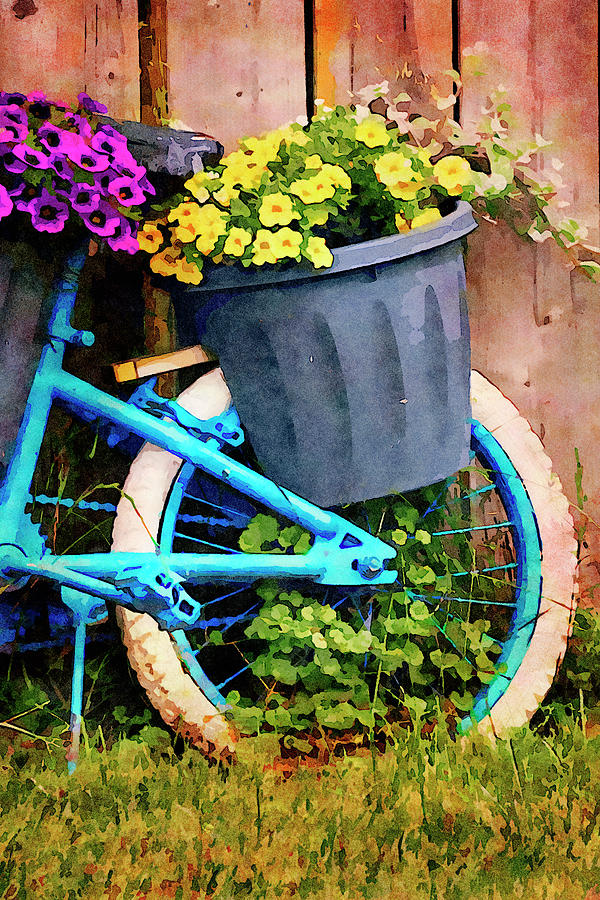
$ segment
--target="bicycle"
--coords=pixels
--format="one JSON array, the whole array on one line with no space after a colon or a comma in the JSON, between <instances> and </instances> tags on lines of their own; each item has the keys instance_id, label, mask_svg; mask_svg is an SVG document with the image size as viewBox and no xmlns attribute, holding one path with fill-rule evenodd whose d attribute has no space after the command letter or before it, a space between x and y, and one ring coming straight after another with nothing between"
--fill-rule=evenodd
<instances>
[{"instance_id":1,"label":"bicycle","mask_svg":"<svg viewBox=\"0 0 600 900\"><path fill-rule=\"evenodd\" d=\"M62 368L66 345L92 346L94 335L70 324L87 251L79 249L69 257L55 290L48 332L0 497L0 571L5 579L44 577L59 585L75 625L69 770L75 769L80 737L86 628L105 617L108 601L116 605L132 665L154 706L168 724L206 752L228 755L237 740L226 713L230 706L225 688L252 678L251 662L223 648L237 642L210 640L214 631L241 634L260 606L251 586L259 579L272 578L351 590L368 587L370 595L399 583L399 572L391 567L398 549L333 510L322 509L270 480L239 455L244 447L244 433L221 370L216 365L173 401L158 396L150 379L125 402L102 391ZM494 613L494 627L504 628L494 673L481 673L479 694L458 727L465 732L475 723L495 732L528 720L549 688L563 654L572 621L575 546L568 506L541 443L513 405L479 373L473 373L472 461L468 478L447 479L441 487L467 518L491 501L492 520L434 532L444 540L458 536L473 543L473 569L453 572L453 585L489 577L500 600L480 599L454 588L445 596L419 594L442 619L438 630L452 643L446 623L462 619L455 609L480 603ZM27 511L33 500L31 485L51 406L55 401L86 421L110 422L117 438L134 434L147 442L132 464L117 510L111 553L53 555ZM262 509L311 533L308 549L303 554L242 552L239 539ZM161 372L207 358L200 347L162 357L152 368ZM499 564L476 564L482 539L491 533L502 533ZM423 513L419 525L425 530L431 510L446 508L440 495ZM131 362L136 377L153 365ZM476 487L474 466L484 478ZM365 630L370 625L359 610ZM214 597L206 586L217 586Z\"/></svg>"}]
</instances>

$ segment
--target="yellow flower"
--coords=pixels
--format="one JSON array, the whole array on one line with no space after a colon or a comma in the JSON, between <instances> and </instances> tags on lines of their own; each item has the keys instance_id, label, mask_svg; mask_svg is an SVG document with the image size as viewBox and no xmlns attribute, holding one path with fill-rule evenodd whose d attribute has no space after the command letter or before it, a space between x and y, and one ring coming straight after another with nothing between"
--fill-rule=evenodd
<instances>
[{"instance_id":1,"label":"yellow flower","mask_svg":"<svg viewBox=\"0 0 600 900\"><path fill-rule=\"evenodd\" d=\"M198 202L203 203L209 198L209 193L208 189L212 181L218 179L218 173L201 171L196 173L184 183L185 188L193 195Z\"/></svg>"},{"instance_id":2,"label":"yellow flower","mask_svg":"<svg viewBox=\"0 0 600 900\"><path fill-rule=\"evenodd\" d=\"M176 273L178 261L180 257L179 251L172 247L167 247L162 251L154 255L150 260L150 267L152 271L160 275L169 276Z\"/></svg>"},{"instance_id":3,"label":"yellow flower","mask_svg":"<svg viewBox=\"0 0 600 900\"><path fill-rule=\"evenodd\" d=\"M257 233L252 247L253 257L253 263L256 265L262 265L265 263L273 263L277 262L277 257L275 251L277 242L275 241L273 232L261 228Z\"/></svg>"},{"instance_id":4,"label":"yellow flower","mask_svg":"<svg viewBox=\"0 0 600 900\"><path fill-rule=\"evenodd\" d=\"M333 256L324 239L320 237L311 236L308 240L307 246L304 254L312 263L315 268L330 267L333 262Z\"/></svg>"},{"instance_id":5,"label":"yellow flower","mask_svg":"<svg viewBox=\"0 0 600 900\"><path fill-rule=\"evenodd\" d=\"M375 162L374 167L378 180L385 184L392 197L408 200L414 198L416 194L426 183L418 172L414 170L410 159L400 152L391 152L383 155Z\"/></svg>"},{"instance_id":6,"label":"yellow flower","mask_svg":"<svg viewBox=\"0 0 600 900\"><path fill-rule=\"evenodd\" d=\"M409 231L410 227L406 219L400 214L395 214L395 222L398 233L404 233Z\"/></svg>"},{"instance_id":7,"label":"yellow flower","mask_svg":"<svg viewBox=\"0 0 600 900\"><path fill-rule=\"evenodd\" d=\"M273 249L277 259L290 258L299 258L300 254L300 245L302 242L302 234L288 227L283 227L274 232L271 242Z\"/></svg>"},{"instance_id":8,"label":"yellow flower","mask_svg":"<svg viewBox=\"0 0 600 900\"><path fill-rule=\"evenodd\" d=\"M426 182L420 179L408 182L401 181L387 186L388 191L393 197L405 200L413 200L417 193L426 183Z\"/></svg>"},{"instance_id":9,"label":"yellow flower","mask_svg":"<svg viewBox=\"0 0 600 900\"><path fill-rule=\"evenodd\" d=\"M189 189L192 194L199 203L203 203L208 200L210 195L206 187L202 186L198 186L195 184L190 184L191 180L185 183L186 188L189 184Z\"/></svg>"},{"instance_id":10,"label":"yellow flower","mask_svg":"<svg viewBox=\"0 0 600 900\"><path fill-rule=\"evenodd\" d=\"M384 154L375 162L374 167L378 180L387 186L402 182L407 184L416 178L416 172L413 170L411 161L402 152L392 152Z\"/></svg>"},{"instance_id":11,"label":"yellow flower","mask_svg":"<svg viewBox=\"0 0 600 900\"><path fill-rule=\"evenodd\" d=\"M461 157L450 155L439 160L435 165L433 169L433 175L441 186L445 188L450 195L457 195L461 193L464 186L471 184L473 179L473 172L467 160Z\"/></svg>"},{"instance_id":12,"label":"yellow flower","mask_svg":"<svg viewBox=\"0 0 600 900\"><path fill-rule=\"evenodd\" d=\"M250 152L246 153L240 149L231 153L223 159L222 163L225 167L221 177L224 186L229 190L239 185L243 188L253 188L259 184L263 174L267 171L266 160Z\"/></svg>"},{"instance_id":13,"label":"yellow flower","mask_svg":"<svg viewBox=\"0 0 600 900\"><path fill-rule=\"evenodd\" d=\"M328 177L336 187L341 187L347 190L350 190L352 185L351 181L345 170L339 165L324 164L321 169L321 174Z\"/></svg>"},{"instance_id":14,"label":"yellow flower","mask_svg":"<svg viewBox=\"0 0 600 900\"><path fill-rule=\"evenodd\" d=\"M233 226L229 231L227 239L223 248L224 253L234 256L242 256L246 247L252 242L252 234L248 231L242 228Z\"/></svg>"},{"instance_id":15,"label":"yellow flower","mask_svg":"<svg viewBox=\"0 0 600 900\"><path fill-rule=\"evenodd\" d=\"M370 148L382 146L387 146L391 140L391 134L386 128L385 120L381 116L369 115L357 125L355 133L356 140L360 141Z\"/></svg>"},{"instance_id":16,"label":"yellow flower","mask_svg":"<svg viewBox=\"0 0 600 900\"><path fill-rule=\"evenodd\" d=\"M412 229L429 225L434 223L442 218L440 211L436 208L430 207L417 214L412 220L410 224Z\"/></svg>"},{"instance_id":17,"label":"yellow flower","mask_svg":"<svg viewBox=\"0 0 600 900\"><path fill-rule=\"evenodd\" d=\"M335 195L335 185L331 180L320 172L309 178L301 179L294 181L289 188L290 192L296 195L306 204L322 202L323 200L330 199Z\"/></svg>"},{"instance_id":18,"label":"yellow flower","mask_svg":"<svg viewBox=\"0 0 600 900\"><path fill-rule=\"evenodd\" d=\"M291 198L283 193L277 192L263 197L258 213L259 218L262 224L268 227L276 225L288 225L293 219L299 216L294 210Z\"/></svg>"},{"instance_id":19,"label":"yellow flower","mask_svg":"<svg viewBox=\"0 0 600 900\"><path fill-rule=\"evenodd\" d=\"M227 228L228 214L221 211L211 204L208 204L200 208L199 206L193 222L195 228L196 244L197 249L205 255L209 254L214 248L219 238L226 233Z\"/></svg>"},{"instance_id":20,"label":"yellow flower","mask_svg":"<svg viewBox=\"0 0 600 900\"><path fill-rule=\"evenodd\" d=\"M188 261L185 257L182 257L177 260L174 273L179 281L188 284L198 285L203 280L203 275L198 265ZM199 260L200 266L201 264L201 260Z\"/></svg>"},{"instance_id":21,"label":"yellow flower","mask_svg":"<svg viewBox=\"0 0 600 900\"><path fill-rule=\"evenodd\" d=\"M237 194L237 192L233 191L230 193L224 185L212 194L213 199L219 203L224 206L230 206L231 196Z\"/></svg>"},{"instance_id":22,"label":"yellow flower","mask_svg":"<svg viewBox=\"0 0 600 900\"><path fill-rule=\"evenodd\" d=\"M137 235L137 240L141 249L149 253L153 253L158 250L163 240L162 232L152 223L146 223Z\"/></svg>"},{"instance_id":23,"label":"yellow flower","mask_svg":"<svg viewBox=\"0 0 600 900\"><path fill-rule=\"evenodd\" d=\"M304 166L305 170L310 169L314 169L319 170L323 167L324 163L321 157L317 154L312 154L306 158Z\"/></svg>"},{"instance_id":24,"label":"yellow flower","mask_svg":"<svg viewBox=\"0 0 600 900\"><path fill-rule=\"evenodd\" d=\"M194 240L198 231L198 223L197 218L200 208L197 202L193 201L186 201L181 203L170 211L168 215L168 221L177 223L172 229L174 237L183 242L190 242Z\"/></svg>"},{"instance_id":25,"label":"yellow flower","mask_svg":"<svg viewBox=\"0 0 600 900\"><path fill-rule=\"evenodd\" d=\"M282 138L282 134L280 130L267 133L260 137L251 137L243 139L240 143L247 153L251 153L254 161L260 161L264 163L272 161L276 158Z\"/></svg>"}]
</instances>

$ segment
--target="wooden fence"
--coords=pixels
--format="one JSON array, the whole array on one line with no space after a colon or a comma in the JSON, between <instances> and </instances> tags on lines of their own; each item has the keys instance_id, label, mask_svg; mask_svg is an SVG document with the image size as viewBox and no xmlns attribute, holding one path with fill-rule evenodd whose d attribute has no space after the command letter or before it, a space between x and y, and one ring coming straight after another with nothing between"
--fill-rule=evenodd
<instances>
[{"instance_id":1,"label":"wooden fence","mask_svg":"<svg viewBox=\"0 0 600 900\"><path fill-rule=\"evenodd\" d=\"M459 113L464 124L477 119L488 90L501 81L521 112L526 127L555 142L543 164L565 180L575 215L588 225L591 242L598 244L598 53L597 2L589 0L335 0L0 0L0 68L4 88L18 90L42 89L67 99L83 89L108 106L113 116L155 122L167 116L195 130L215 135L230 149L238 138L305 115L315 97L343 103L351 90L416 69L438 76L450 67L463 69L464 87ZM468 270L474 363L514 400L544 440L569 497L575 498L575 447L580 454L589 516L600 523L600 298L598 288L575 274L549 245L528 246L499 228L484 226L470 240ZM600 527L590 524L583 579L588 588L600 579ZM474 74L472 50L483 56L486 75ZM565 163L559 173L552 161L555 154Z\"/></svg>"}]
</instances>

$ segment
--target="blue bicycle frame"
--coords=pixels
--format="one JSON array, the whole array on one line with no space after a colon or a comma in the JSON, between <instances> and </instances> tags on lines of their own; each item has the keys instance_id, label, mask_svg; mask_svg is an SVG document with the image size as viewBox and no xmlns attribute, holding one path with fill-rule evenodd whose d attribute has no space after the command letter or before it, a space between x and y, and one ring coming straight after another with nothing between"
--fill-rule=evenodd
<instances>
[{"instance_id":1,"label":"blue bicycle frame","mask_svg":"<svg viewBox=\"0 0 600 900\"><path fill-rule=\"evenodd\" d=\"M43 348L12 458L0 494L0 571L6 578L38 574L62 585L64 602L72 609L76 631L71 714L72 746L69 768L74 768L80 736L85 627L104 614L107 600L153 615L164 629L191 628L201 615L202 606L180 587L182 581L251 580L270 576L308 578L327 585L392 584L398 573L385 570L385 563L397 556L393 548L335 514L317 507L232 459L222 451L233 422L240 422L230 409L222 422L198 420L172 401L165 402L151 391L154 414L134 397L127 403L64 371L63 364L67 342L91 347L95 338L91 332L74 330L71 320L77 295L78 278L86 259L86 252L80 249L68 258L63 275L55 287L48 342ZM28 537L35 528L25 510L32 501L31 485L52 403L56 401L86 421L102 420L164 449L221 480L313 533L315 540L307 553L299 556L262 554L174 554L128 553L53 554Z\"/></svg>"}]
</instances>

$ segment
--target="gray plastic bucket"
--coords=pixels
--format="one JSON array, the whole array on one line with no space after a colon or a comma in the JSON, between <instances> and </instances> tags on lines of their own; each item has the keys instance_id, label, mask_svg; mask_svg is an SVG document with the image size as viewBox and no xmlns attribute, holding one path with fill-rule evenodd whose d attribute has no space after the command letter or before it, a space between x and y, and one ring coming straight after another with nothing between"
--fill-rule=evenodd
<instances>
[{"instance_id":1,"label":"gray plastic bucket","mask_svg":"<svg viewBox=\"0 0 600 900\"><path fill-rule=\"evenodd\" d=\"M331 506L414 489L449 476L468 462L470 405L469 396L470 348L461 239L476 227L469 204L459 202L454 212L430 228L335 249L333 266L325 270L303 269L299 264L281 271L225 269L215 271L199 286L177 292L174 298L180 341L187 343L200 342L217 353L243 424L265 473L273 480L321 506Z\"/></svg>"}]
</instances>

